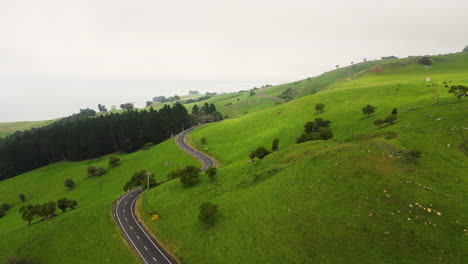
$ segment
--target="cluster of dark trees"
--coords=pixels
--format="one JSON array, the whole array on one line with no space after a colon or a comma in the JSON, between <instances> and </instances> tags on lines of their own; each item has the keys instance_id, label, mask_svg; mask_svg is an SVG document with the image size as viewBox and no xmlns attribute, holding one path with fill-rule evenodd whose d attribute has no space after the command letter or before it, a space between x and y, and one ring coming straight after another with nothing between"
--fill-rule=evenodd
<instances>
[{"instance_id":1,"label":"cluster of dark trees","mask_svg":"<svg viewBox=\"0 0 468 264\"><path fill-rule=\"evenodd\" d=\"M394 108L389 116L388 116L384 119L378 119L373 122L375 126L380 126L384 124L394 124L397 119L397 116L398 112L397 108Z\"/></svg>"},{"instance_id":2,"label":"cluster of dark trees","mask_svg":"<svg viewBox=\"0 0 468 264\"><path fill-rule=\"evenodd\" d=\"M219 121L223 119L222 115L217 110L214 104L210 104L206 103L201 107L197 106L199 105L194 105L192 109L192 114L195 119L197 123L207 123Z\"/></svg>"},{"instance_id":3,"label":"cluster of dark trees","mask_svg":"<svg viewBox=\"0 0 468 264\"><path fill-rule=\"evenodd\" d=\"M182 169L180 169L170 172L167 176L168 180L172 180L178 178L180 178L180 180L185 187L188 187L193 186L198 183L198 181L200 174L201 170L195 166L189 165Z\"/></svg>"},{"instance_id":4,"label":"cluster of dark trees","mask_svg":"<svg viewBox=\"0 0 468 264\"><path fill-rule=\"evenodd\" d=\"M53 202L48 202L41 205L30 205L22 206L19 211L21 215L23 220L28 221L28 224L31 224L31 222L36 216L45 219L53 218L58 215L55 214L57 207L64 212L68 208L74 209L79 204L74 200L70 200L66 198L60 198L57 203Z\"/></svg>"},{"instance_id":5,"label":"cluster of dark trees","mask_svg":"<svg viewBox=\"0 0 468 264\"><path fill-rule=\"evenodd\" d=\"M429 56L424 56L419 59L419 63L427 66L433 65L431 64L433 63Z\"/></svg>"},{"instance_id":6,"label":"cluster of dark trees","mask_svg":"<svg viewBox=\"0 0 468 264\"><path fill-rule=\"evenodd\" d=\"M174 102L180 100L180 96L176 95L174 96L169 97L161 96L157 96L153 98L153 102L158 102L162 103L169 102Z\"/></svg>"},{"instance_id":7,"label":"cluster of dark trees","mask_svg":"<svg viewBox=\"0 0 468 264\"><path fill-rule=\"evenodd\" d=\"M0 180L9 178L54 162L66 160L75 161L94 158L119 151L126 152L132 152L142 147L149 142L157 144L169 138L174 134L181 132L183 128L187 128L202 120L203 115L194 117L190 115L184 106L178 102L172 106L166 105L158 111L151 109L147 111L129 111L119 114L110 114L103 116L95 116L95 111L89 109L81 110L79 114L64 118L47 126L13 134L0 141ZM202 110L203 114L207 111L215 116L214 120L219 116L209 110Z\"/></svg>"},{"instance_id":8,"label":"cluster of dark trees","mask_svg":"<svg viewBox=\"0 0 468 264\"><path fill-rule=\"evenodd\" d=\"M194 99L189 99L184 102L188 104L191 103L200 102L206 100L207 100L213 97L214 96L209 95L205 95L198 98Z\"/></svg>"},{"instance_id":9,"label":"cluster of dark trees","mask_svg":"<svg viewBox=\"0 0 468 264\"><path fill-rule=\"evenodd\" d=\"M0 218L4 216L6 213L11 207L9 204L5 203L4 203L0 205Z\"/></svg>"},{"instance_id":10,"label":"cluster of dark trees","mask_svg":"<svg viewBox=\"0 0 468 264\"><path fill-rule=\"evenodd\" d=\"M126 191L139 186L146 187L148 186L148 178L149 180L149 187L157 186L158 184L154 178L154 174L151 173L146 170L142 170L142 171L135 172L131 179L124 185L123 189Z\"/></svg>"},{"instance_id":11,"label":"cluster of dark trees","mask_svg":"<svg viewBox=\"0 0 468 264\"><path fill-rule=\"evenodd\" d=\"M468 52L468 46L464 46L466 47L463 49L463 52Z\"/></svg>"},{"instance_id":12,"label":"cluster of dark trees","mask_svg":"<svg viewBox=\"0 0 468 264\"><path fill-rule=\"evenodd\" d=\"M273 152L278 151L279 149L279 140L280 139L276 138L272 141L272 150L270 151L264 147L263 146L259 147L254 150L249 152L249 156L250 162L252 162L256 159L254 158L262 159Z\"/></svg>"},{"instance_id":13,"label":"cluster of dark trees","mask_svg":"<svg viewBox=\"0 0 468 264\"><path fill-rule=\"evenodd\" d=\"M329 127L331 123L331 121L322 119L323 118L314 118L316 119L312 122L307 122L304 126L304 131L297 140L297 143L302 143L307 141L318 140L327 140L333 138L333 134Z\"/></svg>"}]
</instances>

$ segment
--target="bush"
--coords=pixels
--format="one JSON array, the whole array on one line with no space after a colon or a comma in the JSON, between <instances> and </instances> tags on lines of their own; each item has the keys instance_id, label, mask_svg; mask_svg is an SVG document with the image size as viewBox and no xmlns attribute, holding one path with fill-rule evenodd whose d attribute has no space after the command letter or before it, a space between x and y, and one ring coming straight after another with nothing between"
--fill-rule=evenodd
<instances>
[{"instance_id":1,"label":"bush","mask_svg":"<svg viewBox=\"0 0 468 264\"><path fill-rule=\"evenodd\" d=\"M3 217L6 213L11 207L9 204L5 203L4 203L0 205L0 217Z\"/></svg>"},{"instance_id":2,"label":"bush","mask_svg":"<svg viewBox=\"0 0 468 264\"><path fill-rule=\"evenodd\" d=\"M397 115L398 113L398 112L397 108L394 108L391 113L391 115Z\"/></svg>"},{"instance_id":3,"label":"bush","mask_svg":"<svg viewBox=\"0 0 468 264\"><path fill-rule=\"evenodd\" d=\"M154 178L154 174L150 173L149 172L145 170L140 170L142 171L135 172L131 179L125 184L123 188L125 192L126 191L129 190L135 187L141 186L145 187L148 186L148 173L149 175L149 185L150 187L155 186L158 184Z\"/></svg>"},{"instance_id":4,"label":"bush","mask_svg":"<svg viewBox=\"0 0 468 264\"><path fill-rule=\"evenodd\" d=\"M255 153L255 157L260 158L258 159L262 159L266 156L270 154L270 150L269 152L265 147L259 147L253 152Z\"/></svg>"},{"instance_id":5,"label":"bush","mask_svg":"<svg viewBox=\"0 0 468 264\"><path fill-rule=\"evenodd\" d=\"M107 171L105 168L102 167L98 168L98 169L96 173L97 176L101 176L105 174Z\"/></svg>"},{"instance_id":6,"label":"bush","mask_svg":"<svg viewBox=\"0 0 468 264\"><path fill-rule=\"evenodd\" d=\"M21 201L23 202L27 199L26 198L24 193L20 193L18 196Z\"/></svg>"},{"instance_id":7,"label":"bush","mask_svg":"<svg viewBox=\"0 0 468 264\"><path fill-rule=\"evenodd\" d=\"M97 168L93 166L91 166L91 165L87 167L87 173L88 177L96 176L97 172Z\"/></svg>"},{"instance_id":8,"label":"bush","mask_svg":"<svg viewBox=\"0 0 468 264\"><path fill-rule=\"evenodd\" d=\"M403 153L403 159L409 161L414 161L420 158L421 157L421 153L420 151L415 149L411 149Z\"/></svg>"},{"instance_id":9,"label":"bush","mask_svg":"<svg viewBox=\"0 0 468 264\"><path fill-rule=\"evenodd\" d=\"M333 134L329 128L326 128L322 127L323 128L320 128L319 132L318 132L319 134L320 139L319 137L319 139L323 140L327 140L333 138Z\"/></svg>"},{"instance_id":10,"label":"bush","mask_svg":"<svg viewBox=\"0 0 468 264\"><path fill-rule=\"evenodd\" d=\"M205 173L211 181L215 181L216 179L217 172L217 168L213 167L209 167L205 172Z\"/></svg>"},{"instance_id":11,"label":"bush","mask_svg":"<svg viewBox=\"0 0 468 264\"><path fill-rule=\"evenodd\" d=\"M181 182L182 182L184 186L189 187L195 185L198 181L199 175L201 171L200 169L194 166L190 165L181 170L180 175Z\"/></svg>"},{"instance_id":12,"label":"bush","mask_svg":"<svg viewBox=\"0 0 468 264\"><path fill-rule=\"evenodd\" d=\"M296 141L297 143L301 143L314 140L327 140L331 138L333 138L333 134L330 129L329 126L331 122L332 121L321 119L323 118L315 118L314 122L307 122L304 126L304 131Z\"/></svg>"},{"instance_id":13,"label":"bush","mask_svg":"<svg viewBox=\"0 0 468 264\"><path fill-rule=\"evenodd\" d=\"M72 189L73 188L75 183L74 182L71 178L67 178L64 182L64 186L69 189Z\"/></svg>"},{"instance_id":14,"label":"bush","mask_svg":"<svg viewBox=\"0 0 468 264\"><path fill-rule=\"evenodd\" d=\"M322 119L323 118L315 118L314 122L308 122L304 125L305 129L305 132L308 133L319 132L320 128L328 128L331 123L331 121Z\"/></svg>"},{"instance_id":15,"label":"bush","mask_svg":"<svg viewBox=\"0 0 468 264\"><path fill-rule=\"evenodd\" d=\"M466 47L463 49L463 52L468 52L468 46L464 46Z\"/></svg>"},{"instance_id":16,"label":"bush","mask_svg":"<svg viewBox=\"0 0 468 264\"><path fill-rule=\"evenodd\" d=\"M113 168L119 165L120 165L120 158L116 157L110 157L109 160L109 166L111 166Z\"/></svg>"},{"instance_id":17,"label":"bush","mask_svg":"<svg viewBox=\"0 0 468 264\"><path fill-rule=\"evenodd\" d=\"M424 65L428 66L432 65L432 62L429 56L423 56L425 57L421 57L419 60L419 63Z\"/></svg>"},{"instance_id":18,"label":"bush","mask_svg":"<svg viewBox=\"0 0 468 264\"><path fill-rule=\"evenodd\" d=\"M206 144L206 138L204 137L200 139L201 144L204 144L202 145Z\"/></svg>"},{"instance_id":19,"label":"bush","mask_svg":"<svg viewBox=\"0 0 468 264\"><path fill-rule=\"evenodd\" d=\"M149 150L155 145L153 143L149 142L150 143L146 143L143 148L145 150Z\"/></svg>"},{"instance_id":20,"label":"bush","mask_svg":"<svg viewBox=\"0 0 468 264\"><path fill-rule=\"evenodd\" d=\"M325 107L325 105L321 103L320 103L316 105L315 108L315 110L318 111L316 112L320 114L324 112L323 111Z\"/></svg>"},{"instance_id":21,"label":"bush","mask_svg":"<svg viewBox=\"0 0 468 264\"><path fill-rule=\"evenodd\" d=\"M172 180L180 177L181 173L181 171L182 170L178 169L174 171L173 171L169 173L168 172L167 178L170 180Z\"/></svg>"},{"instance_id":22,"label":"bush","mask_svg":"<svg viewBox=\"0 0 468 264\"><path fill-rule=\"evenodd\" d=\"M6 258L4 262L2 263L7 264L36 264L39 262L37 262L33 259L28 257L18 256L11 256L7 258Z\"/></svg>"},{"instance_id":23,"label":"bush","mask_svg":"<svg viewBox=\"0 0 468 264\"><path fill-rule=\"evenodd\" d=\"M373 124L377 126L383 125L385 123L384 120L380 119L378 119L374 121Z\"/></svg>"},{"instance_id":24,"label":"bush","mask_svg":"<svg viewBox=\"0 0 468 264\"><path fill-rule=\"evenodd\" d=\"M214 222L217 214L218 212L217 205L215 205L209 202L205 202L201 204L199 208L199 217L198 215L199 220L207 226L211 226Z\"/></svg>"},{"instance_id":25,"label":"bush","mask_svg":"<svg viewBox=\"0 0 468 264\"><path fill-rule=\"evenodd\" d=\"M279 139L275 138L272 143L272 149L273 153L274 151L278 151L279 149Z\"/></svg>"},{"instance_id":26,"label":"bush","mask_svg":"<svg viewBox=\"0 0 468 264\"><path fill-rule=\"evenodd\" d=\"M384 120L385 123L394 124L395 120L396 122L397 116L395 115L389 115L391 116L387 116Z\"/></svg>"}]
</instances>

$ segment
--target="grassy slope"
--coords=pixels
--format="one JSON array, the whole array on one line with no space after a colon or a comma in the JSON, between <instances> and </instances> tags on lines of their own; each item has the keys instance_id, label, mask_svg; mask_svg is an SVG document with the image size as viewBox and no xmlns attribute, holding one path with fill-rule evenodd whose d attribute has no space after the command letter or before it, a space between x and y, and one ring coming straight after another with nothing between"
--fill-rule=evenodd
<instances>
[{"instance_id":1,"label":"grassy slope","mask_svg":"<svg viewBox=\"0 0 468 264\"><path fill-rule=\"evenodd\" d=\"M372 67L379 65L387 64L392 62L395 60L380 60L378 61L370 61L358 63L353 65L326 72L318 76L305 79L300 81L274 86L267 88L264 92L269 95L276 96L280 96L283 92L289 88L293 89L293 98L295 99L303 97L312 94L314 94L326 88L335 83L338 83L346 79L354 78L355 75Z\"/></svg>"},{"instance_id":2,"label":"grassy slope","mask_svg":"<svg viewBox=\"0 0 468 264\"><path fill-rule=\"evenodd\" d=\"M468 137L466 115L468 104L466 98L460 103L440 85L436 88L442 98L437 105L423 78L430 76L434 82L453 81L457 84L467 84L468 53L440 57L430 70L409 60L402 60L361 73L350 81L346 80L331 86L325 91L270 109L203 127L191 133L195 145L202 137L206 137L208 152L222 162L218 181L211 183L204 177L199 185L189 189L182 188L179 182L173 181L143 196L142 211L155 210L164 217L161 221L149 223L154 232L186 263L463 263L468 244L466 195L467 187L467 159L458 146ZM298 145L294 142L303 129L304 123L317 117L312 107L319 101L327 105L323 118L331 120L335 139L325 142L310 142ZM219 204L220 216L215 226L207 230L197 221L198 205L207 200ZM280 138L281 151L253 164L246 161L249 150L262 145L269 147L274 137ZM398 124L378 129L372 124L373 120L387 116L395 106L399 109ZM422 151L422 157L415 163L402 160L400 151L416 148ZM374 117L364 119L360 109L368 102L379 107ZM417 202L441 212L441 216L408 206ZM416 110L406 111L415 107L421 107Z\"/></svg>"},{"instance_id":3,"label":"grassy slope","mask_svg":"<svg viewBox=\"0 0 468 264\"><path fill-rule=\"evenodd\" d=\"M7 202L14 207L8 211L6 216L0 219L0 260L8 255L24 255L33 256L45 263L75 263L138 263L137 258L124 243L120 234L110 215L112 204L119 194L124 193L122 188L136 170L147 169L156 174L157 179L162 180L170 170L189 164L198 165L198 161L185 154L171 141L167 141L149 150L120 156L122 164L101 177L87 178L85 174L85 168L89 165L101 166L107 168L107 157L95 160L79 162L64 162L50 165L4 181L0 182L0 202ZM22 205L17 196L20 192L25 192L27 199L24 204L32 204L41 203L65 197L77 200L79 205L76 210L59 213L57 217L51 220L35 223L29 226L23 221L18 213L18 209ZM63 185L64 179L70 177L75 181L76 187L69 192ZM170 164L164 165L165 161Z\"/></svg>"},{"instance_id":4,"label":"grassy slope","mask_svg":"<svg viewBox=\"0 0 468 264\"><path fill-rule=\"evenodd\" d=\"M17 131L21 131L39 127L47 125L55 121L56 120L49 120L45 121L30 121L14 122L10 122L0 123L0 137L3 137L13 133Z\"/></svg>"}]
</instances>

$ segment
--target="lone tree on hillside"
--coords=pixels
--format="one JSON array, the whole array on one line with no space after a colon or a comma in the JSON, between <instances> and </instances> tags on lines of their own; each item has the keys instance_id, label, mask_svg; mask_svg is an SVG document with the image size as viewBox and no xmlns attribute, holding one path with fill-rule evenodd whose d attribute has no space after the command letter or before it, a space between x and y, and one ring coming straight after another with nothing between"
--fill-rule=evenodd
<instances>
[{"instance_id":1,"label":"lone tree on hillside","mask_svg":"<svg viewBox=\"0 0 468 264\"><path fill-rule=\"evenodd\" d=\"M113 168L119 165L120 165L120 158L116 157L110 157L109 162L109 166L111 166Z\"/></svg>"},{"instance_id":2,"label":"lone tree on hillside","mask_svg":"<svg viewBox=\"0 0 468 264\"><path fill-rule=\"evenodd\" d=\"M105 168L102 167L98 168L98 169L96 173L97 176L101 176L105 174L107 171Z\"/></svg>"},{"instance_id":3,"label":"lone tree on hillside","mask_svg":"<svg viewBox=\"0 0 468 264\"><path fill-rule=\"evenodd\" d=\"M18 196L21 201L24 202L26 198L24 193L20 193Z\"/></svg>"},{"instance_id":4,"label":"lone tree on hillside","mask_svg":"<svg viewBox=\"0 0 468 264\"><path fill-rule=\"evenodd\" d=\"M456 97L458 101L460 101L462 97L466 95L468 91L468 87L463 85L453 85L455 86L451 86L448 91L449 93L453 93Z\"/></svg>"},{"instance_id":5,"label":"lone tree on hillside","mask_svg":"<svg viewBox=\"0 0 468 264\"><path fill-rule=\"evenodd\" d=\"M363 115L367 115L367 117L369 117L374 113L377 108L378 107L373 106L369 104L367 105L366 106L362 108Z\"/></svg>"},{"instance_id":6,"label":"lone tree on hillside","mask_svg":"<svg viewBox=\"0 0 468 264\"><path fill-rule=\"evenodd\" d=\"M275 138L272 143L272 149L273 153L274 151L278 151L279 149L279 139L277 138Z\"/></svg>"},{"instance_id":7,"label":"lone tree on hillside","mask_svg":"<svg viewBox=\"0 0 468 264\"><path fill-rule=\"evenodd\" d=\"M107 107L106 109L105 105L98 104L99 113L100 112L107 112Z\"/></svg>"},{"instance_id":8,"label":"lone tree on hillside","mask_svg":"<svg viewBox=\"0 0 468 264\"><path fill-rule=\"evenodd\" d=\"M255 91L251 90L249 94L250 96L254 96L256 94Z\"/></svg>"},{"instance_id":9,"label":"lone tree on hillside","mask_svg":"<svg viewBox=\"0 0 468 264\"><path fill-rule=\"evenodd\" d=\"M73 180L71 178L67 178L64 182L64 186L69 189L72 189L73 188L75 184Z\"/></svg>"},{"instance_id":10,"label":"lone tree on hillside","mask_svg":"<svg viewBox=\"0 0 468 264\"><path fill-rule=\"evenodd\" d=\"M262 159L266 156L270 154L270 150L269 152L265 147L261 146L263 147L259 147L255 150L254 154L255 152L255 157L260 158L258 159Z\"/></svg>"},{"instance_id":11,"label":"lone tree on hillside","mask_svg":"<svg viewBox=\"0 0 468 264\"><path fill-rule=\"evenodd\" d=\"M218 210L217 205L215 205L210 202L205 202L200 205L199 210L199 217L198 215L199 220L203 223L208 227L212 225L214 223Z\"/></svg>"},{"instance_id":12,"label":"lone tree on hillside","mask_svg":"<svg viewBox=\"0 0 468 264\"><path fill-rule=\"evenodd\" d=\"M321 103L317 103L319 104L316 104L315 109L319 115L320 114L324 112L323 111L325 107L325 105Z\"/></svg>"},{"instance_id":13,"label":"lone tree on hillside","mask_svg":"<svg viewBox=\"0 0 468 264\"><path fill-rule=\"evenodd\" d=\"M68 204L69 200L66 198L62 198L57 201L57 207L63 211L61 212L66 212L64 211L68 208Z\"/></svg>"},{"instance_id":14,"label":"lone tree on hillside","mask_svg":"<svg viewBox=\"0 0 468 264\"><path fill-rule=\"evenodd\" d=\"M391 113L391 115L397 115L398 113L398 112L397 108L394 108Z\"/></svg>"},{"instance_id":15,"label":"lone tree on hillside","mask_svg":"<svg viewBox=\"0 0 468 264\"><path fill-rule=\"evenodd\" d=\"M67 206L73 210L74 210L77 205L78 205L77 201L73 200L68 200L67 205Z\"/></svg>"},{"instance_id":16,"label":"lone tree on hillside","mask_svg":"<svg viewBox=\"0 0 468 264\"><path fill-rule=\"evenodd\" d=\"M204 137L200 139L201 144L204 144L202 145L206 144L206 138Z\"/></svg>"},{"instance_id":17,"label":"lone tree on hillside","mask_svg":"<svg viewBox=\"0 0 468 264\"><path fill-rule=\"evenodd\" d=\"M211 181L215 181L216 179L217 172L217 168L213 167L209 167L205 172L205 173Z\"/></svg>"},{"instance_id":18,"label":"lone tree on hillside","mask_svg":"<svg viewBox=\"0 0 468 264\"><path fill-rule=\"evenodd\" d=\"M185 187L187 187L194 186L198 181L199 176L200 172L201 172L199 168L195 167L196 166L189 165L180 171L180 177L181 181Z\"/></svg>"},{"instance_id":19,"label":"lone tree on hillside","mask_svg":"<svg viewBox=\"0 0 468 264\"><path fill-rule=\"evenodd\" d=\"M468 46L464 46L466 47L463 49L463 52L468 52Z\"/></svg>"}]
</instances>

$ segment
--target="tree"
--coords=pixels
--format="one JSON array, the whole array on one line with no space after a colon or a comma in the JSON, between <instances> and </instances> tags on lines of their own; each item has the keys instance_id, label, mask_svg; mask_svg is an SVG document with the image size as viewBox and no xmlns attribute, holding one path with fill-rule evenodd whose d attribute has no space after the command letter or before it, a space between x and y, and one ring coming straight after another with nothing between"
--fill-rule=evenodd
<instances>
[{"instance_id":1,"label":"tree","mask_svg":"<svg viewBox=\"0 0 468 264\"><path fill-rule=\"evenodd\" d=\"M67 178L64 182L64 186L69 189L72 189L73 188L75 184L73 180L71 178Z\"/></svg>"},{"instance_id":2,"label":"tree","mask_svg":"<svg viewBox=\"0 0 468 264\"><path fill-rule=\"evenodd\" d=\"M33 207L31 206L27 207L24 207L20 208L20 210L21 216L23 220L28 221L29 226L30 225L32 220L33 220L35 215L35 211Z\"/></svg>"},{"instance_id":3,"label":"tree","mask_svg":"<svg viewBox=\"0 0 468 264\"><path fill-rule=\"evenodd\" d=\"M192 115L194 116L198 116L200 114L200 110L197 104L195 104L192 108Z\"/></svg>"},{"instance_id":4,"label":"tree","mask_svg":"<svg viewBox=\"0 0 468 264\"><path fill-rule=\"evenodd\" d=\"M366 62L367 60L367 58L364 58L363 61Z\"/></svg>"},{"instance_id":5,"label":"tree","mask_svg":"<svg viewBox=\"0 0 468 264\"><path fill-rule=\"evenodd\" d=\"M146 107L148 107L152 105L154 103L151 101L146 101Z\"/></svg>"},{"instance_id":6,"label":"tree","mask_svg":"<svg viewBox=\"0 0 468 264\"><path fill-rule=\"evenodd\" d=\"M105 174L107 171L105 168L102 167L98 168L98 169L96 173L97 176L101 176Z\"/></svg>"},{"instance_id":7,"label":"tree","mask_svg":"<svg viewBox=\"0 0 468 264\"><path fill-rule=\"evenodd\" d=\"M63 211L61 212L65 212L65 211L68 207L69 200L66 198L62 198L57 201L57 207Z\"/></svg>"},{"instance_id":8,"label":"tree","mask_svg":"<svg viewBox=\"0 0 468 264\"><path fill-rule=\"evenodd\" d=\"M21 201L23 202L27 199L26 198L24 193L20 193L18 196Z\"/></svg>"},{"instance_id":9,"label":"tree","mask_svg":"<svg viewBox=\"0 0 468 264\"><path fill-rule=\"evenodd\" d=\"M331 130L330 129L325 127L321 127L319 130L319 139L323 140L327 140L333 138L333 134Z\"/></svg>"},{"instance_id":10,"label":"tree","mask_svg":"<svg viewBox=\"0 0 468 264\"><path fill-rule=\"evenodd\" d=\"M54 202L48 202L43 205L43 211L46 218L51 218L55 216L56 207L56 203Z\"/></svg>"},{"instance_id":11,"label":"tree","mask_svg":"<svg viewBox=\"0 0 468 264\"><path fill-rule=\"evenodd\" d=\"M107 112L107 110L105 106L100 104L98 104L99 113L100 112Z\"/></svg>"},{"instance_id":12,"label":"tree","mask_svg":"<svg viewBox=\"0 0 468 264\"><path fill-rule=\"evenodd\" d=\"M251 90L249 94L250 96L254 96L256 94L255 91Z\"/></svg>"},{"instance_id":13,"label":"tree","mask_svg":"<svg viewBox=\"0 0 468 264\"><path fill-rule=\"evenodd\" d=\"M325 107L325 105L321 103L317 103L319 104L316 104L315 109L319 115L320 114L324 112L323 111Z\"/></svg>"},{"instance_id":14,"label":"tree","mask_svg":"<svg viewBox=\"0 0 468 264\"><path fill-rule=\"evenodd\" d=\"M90 164L87 168L87 173L88 177L96 176L97 172L97 168L91 165Z\"/></svg>"},{"instance_id":15,"label":"tree","mask_svg":"<svg viewBox=\"0 0 468 264\"><path fill-rule=\"evenodd\" d=\"M7 258L6 259L4 262L1 263L6 264L37 264L37 262L33 259L28 257L18 256L11 256Z\"/></svg>"},{"instance_id":16,"label":"tree","mask_svg":"<svg viewBox=\"0 0 468 264\"><path fill-rule=\"evenodd\" d=\"M398 113L398 112L397 108L394 108L391 113L391 115L397 115Z\"/></svg>"},{"instance_id":17,"label":"tree","mask_svg":"<svg viewBox=\"0 0 468 264\"><path fill-rule=\"evenodd\" d=\"M325 120L321 118L314 118L316 119L312 122L307 122L304 127L305 127L305 132L308 133L319 132L320 128L328 128L331 123L331 121L329 120Z\"/></svg>"},{"instance_id":18,"label":"tree","mask_svg":"<svg viewBox=\"0 0 468 264\"><path fill-rule=\"evenodd\" d=\"M149 186L151 187L157 185L157 183L155 179L154 178L154 174L150 173L146 170L143 170L135 172L131 179L124 186L124 190L126 191L138 186L142 186L147 187L148 185L148 177L149 179Z\"/></svg>"},{"instance_id":19,"label":"tree","mask_svg":"<svg viewBox=\"0 0 468 264\"><path fill-rule=\"evenodd\" d=\"M216 179L217 172L217 168L215 167L209 167L205 172L205 173L211 181L215 181Z\"/></svg>"},{"instance_id":20,"label":"tree","mask_svg":"<svg viewBox=\"0 0 468 264\"><path fill-rule=\"evenodd\" d=\"M206 138L204 137L200 139L201 144L204 144L202 145L206 144Z\"/></svg>"},{"instance_id":21,"label":"tree","mask_svg":"<svg viewBox=\"0 0 468 264\"><path fill-rule=\"evenodd\" d=\"M274 151L278 151L279 149L279 139L277 138L275 138L272 143L272 149L273 153Z\"/></svg>"},{"instance_id":22,"label":"tree","mask_svg":"<svg viewBox=\"0 0 468 264\"><path fill-rule=\"evenodd\" d=\"M463 52L468 52L468 46L464 46L466 47L463 49Z\"/></svg>"},{"instance_id":23,"label":"tree","mask_svg":"<svg viewBox=\"0 0 468 264\"><path fill-rule=\"evenodd\" d=\"M217 205L215 205L210 202L205 202L201 204L199 208L199 217L198 215L199 220L207 226L211 226L214 222L218 211Z\"/></svg>"},{"instance_id":24,"label":"tree","mask_svg":"<svg viewBox=\"0 0 468 264\"><path fill-rule=\"evenodd\" d=\"M124 103L126 104L121 104L120 107L123 111L124 110L129 111L134 109L134 104L132 103Z\"/></svg>"},{"instance_id":25,"label":"tree","mask_svg":"<svg viewBox=\"0 0 468 264\"><path fill-rule=\"evenodd\" d=\"M109 162L109 166L111 166L113 168L119 165L120 165L120 158L116 157L112 157L114 156L110 157Z\"/></svg>"},{"instance_id":26,"label":"tree","mask_svg":"<svg viewBox=\"0 0 468 264\"><path fill-rule=\"evenodd\" d=\"M449 93L453 93L457 99L459 102L464 95L465 97L468 91L468 87L463 85L453 85L455 86L451 86L448 91Z\"/></svg>"},{"instance_id":27,"label":"tree","mask_svg":"<svg viewBox=\"0 0 468 264\"><path fill-rule=\"evenodd\" d=\"M189 187L195 185L198 181L199 176L200 172L200 169L194 166L190 165L182 169L180 173L180 179L182 183L185 187Z\"/></svg>"},{"instance_id":28,"label":"tree","mask_svg":"<svg viewBox=\"0 0 468 264\"><path fill-rule=\"evenodd\" d=\"M74 210L77 205L78 205L77 201L73 200L68 200L67 205L67 206L73 210Z\"/></svg>"},{"instance_id":29,"label":"tree","mask_svg":"<svg viewBox=\"0 0 468 264\"><path fill-rule=\"evenodd\" d=\"M337 70L339 67L339 65L334 66L336 67Z\"/></svg>"},{"instance_id":30,"label":"tree","mask_svg":"<svg viewBox=\"0 0 468 264\"><path fill-rule=\"evenodd\" d=\"M378 107L373 106L369 104L367 105L366 106L362 108L362 111L365 116L366 114L368 118L369 117L374 113L377 108Z\"/></svg>"},{"instance_id":31,"label":"tree","mask_svg":"<svg viewBox=\"0 0 468 264\"><path fill-rule=\"evenodd\" d=\"M432 65L432 62L429 56L424 56L419 59L419 63L424 65L428 66Z\"/></svg>"},{"instance_id":32,"label":"tree","mask_svg":"<svg viewBox=\"0 0 468 264\"><path fill-rule=\"evenodd\" d=\"M255 151L250 151L249 153L249 157L250 161L253 161L255 158Z\"/></svg>"},{"instance_id":33,"label":"tree","mask_svg":"<svg viewBox=\"0 0 468 264\"><path fill-rule=\"evenodd\" d=\"M263 147L259 147L253 152L255 153L255 157L260 158L258 159L262 159L266 156L270 154L270 150L269 152L265 147L261 146Z\"/></svg>"},{"instance_id":34,"label":"tree","mask_svg":"<svg viewBox=\"0 0 468 264\"><path fill-rule=\"evenodd\" d=\"M174 171L173 171L169 173L168 172L167 178L170 180L172 180L180 177L181 175L181 171L182 170L178 169Z\"/></svg>"}]
</instances>

